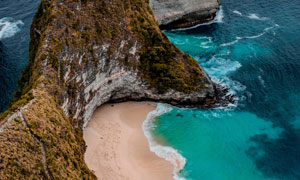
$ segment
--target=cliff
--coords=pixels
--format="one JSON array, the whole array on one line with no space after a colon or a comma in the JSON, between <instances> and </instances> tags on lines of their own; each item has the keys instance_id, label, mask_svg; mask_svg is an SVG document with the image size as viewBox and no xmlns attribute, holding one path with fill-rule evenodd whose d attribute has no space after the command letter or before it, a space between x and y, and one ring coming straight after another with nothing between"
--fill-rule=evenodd
<instances>
[{"instance_id":1,"label":"cliff","mask_svg":"<svg viewBox=\"0 0 300 180\"><path fill-rule=\"evenodd\" d=\"M149 100L182 105L210 106L218 100L217 92L215 86L196 61L176 48L159 29L148 3L146 0L112 0L108 1L90 0L42 0L31 27L31 36L29 62L19 81L20 90L16 92L8 110L0 116L0 179L96 179L85 164L83 158L85 144L82 138L82 129L88 122L92 114L97 107L107 102L130 100Z\"/></svg>"},{"instance_id":2,"label":"cliff","mask_svg":"<svg viewBox=\"0 0 300 180\"><path fill-rule=\"evenodd\" d=\"M193 26L213 20L219 8L220 2L219 0L150 0L150 5L152 9L156 19L161 29L165 29L184 28Z\"/></svg>"}]
</instances>

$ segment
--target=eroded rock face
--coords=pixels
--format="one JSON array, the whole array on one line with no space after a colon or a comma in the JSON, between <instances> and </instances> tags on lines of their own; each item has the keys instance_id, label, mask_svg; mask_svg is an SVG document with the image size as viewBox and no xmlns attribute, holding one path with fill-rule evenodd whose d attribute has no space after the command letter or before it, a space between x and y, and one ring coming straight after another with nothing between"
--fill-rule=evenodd
<instances>
[{"instance_id":1,"label":"eroded rock face","mask_svg":"<svg viewBox=\"0 0 300 180\"><path fill-rule=\"evenodd\" d=\"M20 89L15 95L8 110L0 116L0 176L4 179L29 179L33 177L40 179L95 179L95 177L85 164L83 158L85 147L82 137L82 130L89 121L92 114L97 107L107 102L131 100L149 100L179 105L208 106L218 101L218 93L215 85L195 60L175 47L161 31L157 25L147 0L111 0L107 1L91 0L42 0L41 4L32 24L29 58L29 63L22 75L19 83Z\"/></svg>"},{"instance_id":2,"label":"eroded rock face","mask_svg":"<svg viewBox=\"0 0 300 180\"><path fill-rule=\"evenodd\" d=\"M161 28L164 29L183 28L192 26L213 20L214 16L215 17L219 7L219 0L150 0L150 6L152 9L156 19Z\"/></svg>"},{"instance_id":3,"label":"eroded rock face","mask_svg":"<svg viewBox=\"0 0 300 180\"><path fill-rule=\"evenodd\" d=\"M196 61L176 48L158 28L147 1L135 0L87 1L85 4L70 0L60 1L44 1L45 6L41 8L32 25L32 39L31 50L36 52L31 54L31 63L39 67L23 74L37 74L41 76L31 77L21 82L36 82L37 86L47 91L55 97L67 116L81 128L86 125L95 109L106 102L128 100L150 100L175 104L204 106L208 102L212 102L216 94L214 84ZM52 81L40 81L41 77ZM25 84L24 90L29 87Z\"/></svg>"}]
</instances>

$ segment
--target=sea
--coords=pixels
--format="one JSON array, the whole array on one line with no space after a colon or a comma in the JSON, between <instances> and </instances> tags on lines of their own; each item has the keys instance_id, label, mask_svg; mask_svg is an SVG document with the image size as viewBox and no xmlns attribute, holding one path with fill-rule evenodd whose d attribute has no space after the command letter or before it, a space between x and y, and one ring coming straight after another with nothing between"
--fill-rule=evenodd
<instances>
[{"instance_id":1,"label":"sea","mask_svg":"<svg viewBox=\"0 0 300 180\"><path fill-rule=\"evenodd\" d=\"M214 81L230 89L230 94L235 95L236 103L229 106L210 110L190 109L182 109L163 104L159 104L158 108L149 114L143 126L150 143L151 150L159 156L168 159L174 166L174 178L190 180L300 180L300 0L294 0L221 0L221 7L215 20L209 23L191 28L169 31L164 31L170 41L174 43L178 48L195 58L206 71Z\"/></svg>"},{"instance_id":2,"label":"sea","mask_svg":"<svg viewBox=\"0 0 300 180\"><path fill-rule=\"evenodd\" d=\"M174 179L179 180L300 180L300 0L242 0L238 1L230 0L221 0L221 7L214 21L190 28L168 31L164 31L170 41L183 51L194 57L210 76L212 80L230 89L229 93L235 96L236 103L228 106L208 110L179 108L164 104L158 104L157 109L149 114L143 125L144 132L148 138L151 151L171 162L174 166ZM21 73L28 62L29 35L31 22L40 0L0 0L0 112L5 110L9 101L17 87L17 81Z\"/></svg>"},{"instance_id":3,"label":"sea","mask_svg":"<svg viewBox=\"0 0 300 180\"><path fill-rule=\"evenodd\" d=\"M13 92L19 89L17 83L21 73L24 69L28 63L28 57L30 37L30 28L33 17L37 10L40 0L0 0L0 113L7 109L7 106L10 100L13 96Z\"/></svg>"}]
</instances>

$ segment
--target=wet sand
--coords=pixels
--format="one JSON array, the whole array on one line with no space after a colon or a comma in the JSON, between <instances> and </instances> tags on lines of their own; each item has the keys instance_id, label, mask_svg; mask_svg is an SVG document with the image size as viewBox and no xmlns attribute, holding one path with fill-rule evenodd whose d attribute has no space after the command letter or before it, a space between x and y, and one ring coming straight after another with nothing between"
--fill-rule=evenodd
<instances>
[{"instance_id":1,"label":"wet sand","mask_svg":"<svg viewBox=\"0 0 300 180\"><path fill-rule=\"evenodd\" d=\"M148 141L144 134L142 127L143 122L146 118L148 113L156 108L154 105L132 102L124 102L126 103L108 104L102 106L95 111L91 120L84 131L84 136L87 146L87 150L85 154L85 160L89 168L93 170L99 180L172 180L173 165L164 159L160 158L150 151Z\"/></svg>"}]
</instances>

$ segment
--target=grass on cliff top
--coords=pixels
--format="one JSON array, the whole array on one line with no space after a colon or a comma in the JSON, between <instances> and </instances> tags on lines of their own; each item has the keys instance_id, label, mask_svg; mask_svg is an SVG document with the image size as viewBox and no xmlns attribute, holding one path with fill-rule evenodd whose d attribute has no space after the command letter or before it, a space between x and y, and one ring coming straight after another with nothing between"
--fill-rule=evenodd
<instances>
[{"instance_id":1,"label":"grass on cliff top","mask_svg":"<svg viewBox=\"0 0 300 180\"><path fill-rule=\"evenodd\" d=\"M29 63L22 75L19 82L20 90L16 92L8 110L0 116L0 122L8 115L26 104L33 98L31 91L42 83L47 86L43 92L37 92L36 100L24 114L31 132L45 144L48 168L51 176L55 179L96 179L85 164L83 158L85 146L82 136L82 131L71 124L72 112L69 120L64 114L57 100L63 98L66 92L72 102L80 89L74 80L69 82L64 82L63 78L66 71L65 67L71 66L70 75L74 76L76 72L81 72L92 65L97 67L97 59L93 47L97 45L109 44L108 50L105 54L109 60L116 60L133 69L138 69L140 77L147 81L149 85L160 93L164 93L171 89L187 93L199 90L204 87L202 73L197 62L177 49L159 29L155 21L147 0L73 0L57 1L42 0L32 25L29 58ZM4 179L18 179L35 177L39 179L45 179L45 173L41 167L41 151L36 141L29 134L29 130L24 127L19 119L15 119L11 125L0 136L0 177ZM79 59L75 59L71 62L64 62L61 57L66 52L72 54L78 52L85 55L82 64L78 63ZM128 40L128 48L124 50L128 55L124 59L116 58L116 50L124 39ZM135 42L139 42L138 55L132 56L128 52ZM77 12L76 7L81 1L81 10ZM44 63L47 58L48 65L44 68ZM7 166L13 171L5 171ZM47 41L47 49L43 48ZM43 76L43 81L38 80Z\"/></svg>"},{"instance_id":2,"label":"grass on cliff top","mask_svg":"<svg viewBox=\"0 0 300 180\"><path fill-rule=\"evenodd\" d=\"M67 117L65 116L63 111L52 96L45 92L37 91L33 102L23 114L24 119L28 122L28 128L25 127L19 117L13 120L11 124L6 127L2 133L0 133L0 180L13 179L49 179L43 167L42 159L43 155L39 141L43 142L45 148L47 168L52 179L81 179L85 180L97 178L92 173L85 164L83 155L86 147L83 139L81 130L74 128ZM35 134L32 137L30 133Z\"/></svg>"},{"instance_id":3,"label":"grass on cliff top","mask_svg":"<svg viewBox=\"0 0 300 180\"><path fill-rule=\"evenodd\" d=\"M43 168L42 161L42 157L41 148L37 140L32 137L29 132L22 123L20 118L15 118L11 123L0 135L0 180L17 179L46 179L47 177Z\"/></svg>"},{"instance_id":4,"label":"grass on cliff top","mask_svg":"<svg viewBox=\"0 0 300 180\"><path fill-rule=\"evenodd\" d=\"M75 128L73 126L69 120L65 115L63 111L58 105L55 99L50 95L46 93L42 92L38 92L36 96L37 101L35 101L30 107L29 105L28 111L24 112L24 117L27 121L29 127L34 134L41 139L45 146L47 161L48 168L50 174L53 179L95 179L95 177L85 164L83 155L86 148L81 129Z\"/></svg>"},{"instance_id":5,"label":"grass on cliff top","mask_svg":"<svg viewBox=\"0 0 300 180\"><path fill-rule=\"evenodd\" d=\"M149 83L150 87L155 88L159 93L163 93L171 89L187 93L199 90L205 86L203 79L202 73L196 60L186 55L176 48L160 30L155 20L147 0L113 0L109 1L97 0L81 0L81 8L80 12L76 11L78 0L67 0L63 3L52 1L43 0L40 5L32 24L29 59L29 64L23 72L19 81L20 90L16 91L13 99L11 105L37 85L36 82L42 72L39 71L42 62L47 58L53 69L62 77L65 73L65 68L68 63L64 62L60 59L62 51L67 48L74 52L87 53L83 58L86 65L94 61L95 66L97 66L97 61L93 46L107 43L110 45L107 53L110 58L114 58L114 52L120 45L120 40L129 39L129 43L133 46L136 39L142 46L138 49L139 61L129 60L127 56L121 62L128 66L139 69L141 77ZM39 52L46 37L49 41L49 37L53 37L49 45L49 52ZM72 64L72 69L71 74L75 74L74 69L81 69L80 65L74 61ZM70 82L64 87L73 87L74 83Z\"/></svg>"}]
</instances>

